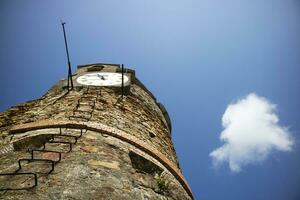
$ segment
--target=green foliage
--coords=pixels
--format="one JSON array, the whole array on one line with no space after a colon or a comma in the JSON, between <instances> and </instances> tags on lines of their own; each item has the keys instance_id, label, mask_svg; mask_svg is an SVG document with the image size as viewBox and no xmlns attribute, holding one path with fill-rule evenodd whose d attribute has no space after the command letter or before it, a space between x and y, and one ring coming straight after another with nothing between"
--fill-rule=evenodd
<instances>
[{"instance_id":1,"label":"green foliage","mask_svg":"<svg viewBox=\"0 0 300 200\"><path fill-rule=\"evenodd\" d=\"M169 181L167 180L166 176L162 175L157 175L159 176L156 176L157 185L158 185L159 192L164 193L166 193L168 189L169 185Z\"/></svg>"}]
</instances>

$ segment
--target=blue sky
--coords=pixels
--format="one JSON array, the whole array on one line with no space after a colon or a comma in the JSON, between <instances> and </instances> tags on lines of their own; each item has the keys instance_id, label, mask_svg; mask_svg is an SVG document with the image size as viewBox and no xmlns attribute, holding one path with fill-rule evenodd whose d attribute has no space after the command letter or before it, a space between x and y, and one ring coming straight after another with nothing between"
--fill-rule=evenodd
<instances>
[{"instance_id":1,"label":"blue sky","mask_svg":"<svg viewBox=\"0 0 300 200\"><path fill-rule=\"evenodd\" d=\"M0 110L2 111L15 104L36 98L42 95L59 79L67 77L66 59L60 20L66 21L71 60L74 72L77 65L97 62L122 63L136 70L137 75L166 107L171 117L173 126L173 138L183 173L192 189L196 199L216 200L223 199L263 200L267 199L278 200L300 200L300 167L299 126L300 56L300 0L219 0L153 1L127 0L94 1L64 0L32 1L0 0L0 22L1 26L0 37ZM232 172L226 163L216 169L209 154L224 144L219 139L222 128L222 117L228 105L245 97L250 93L254 93L277 105L276 114L280 118L279 126L288 127L294 141L292 151L286 152L273 150L265 160L244 166L239 173Z\"/></svg>"}]
</instances>

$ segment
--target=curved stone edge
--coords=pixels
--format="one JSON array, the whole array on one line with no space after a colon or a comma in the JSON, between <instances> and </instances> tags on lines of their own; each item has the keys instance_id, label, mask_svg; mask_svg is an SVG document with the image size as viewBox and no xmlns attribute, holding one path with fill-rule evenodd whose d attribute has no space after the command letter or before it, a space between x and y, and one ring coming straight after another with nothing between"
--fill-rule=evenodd
<instances>
[{"instance_id":1,"label":"curved stone edge","mask_svg":"<svg viewBox=\"0 0 300 200\"><path fill-rule=\"evenodd\" d=\"M9 130L9 134L14 134L21 133L34 130L50 128L74 128L91 130L92 131L104 133L113 137L117 138L130 144L140 149L159 161L161 163L170 171L181 184L190 196L194 200L192 191L187 182L181 173L181 172L166 156L161 153L155 148L146 143L139 139L123 131L100 123L86 122L81 123L76 121L56 120L43 120L41 121L34 122L23 124L15 125Z\"/></svg>"}]
</instances>

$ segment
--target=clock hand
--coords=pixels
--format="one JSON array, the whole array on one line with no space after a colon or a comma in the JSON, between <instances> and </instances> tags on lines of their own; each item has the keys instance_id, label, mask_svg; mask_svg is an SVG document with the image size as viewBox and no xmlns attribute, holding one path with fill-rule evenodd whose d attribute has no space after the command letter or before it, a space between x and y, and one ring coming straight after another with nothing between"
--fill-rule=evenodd
<instances>
[{"instance_id":1,"label":"clock hand","mask_svg":"<svg viewBox=\"0 0 300 200\"><path fill-rule=\"evenodd\" d=\"M105 80L104 76L97 74L97 75L101 80Z\"/></svg>"}]
</instances>

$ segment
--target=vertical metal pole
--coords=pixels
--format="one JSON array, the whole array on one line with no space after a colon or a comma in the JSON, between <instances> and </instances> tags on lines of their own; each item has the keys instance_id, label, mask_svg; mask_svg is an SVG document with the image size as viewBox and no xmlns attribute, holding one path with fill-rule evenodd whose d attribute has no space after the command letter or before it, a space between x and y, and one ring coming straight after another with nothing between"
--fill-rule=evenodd
<instances>
[{"instance_id":1,"label":"vertical metal pole","mask_svg":"<svg viewBox=\"0 0 300 200\"><path fill-rule=\"evenodd\" d=\"M65 30L65 26L63 26L67 23L63 22L62 23L63 30L64 36L64 38L66 50L68 62L68 91L69 89L69 82L71 82L71 91L73 88L72 73L71 69L71 65L70 61L68 48L66 36Z\"/></svg>"},{"instance_id":2,"label":"vertical metal pole","mask_svg":"<svg viewBox=\"0 0 300 200\"><path fill-rule=\"evenodd\" d=\"M124 66L122 63L122 93L121 97L123 100L124 88Z\"/></svg>"}]
</instances>

